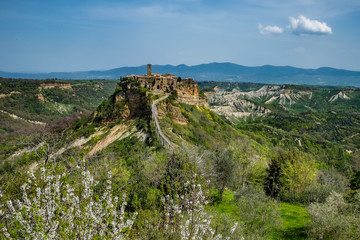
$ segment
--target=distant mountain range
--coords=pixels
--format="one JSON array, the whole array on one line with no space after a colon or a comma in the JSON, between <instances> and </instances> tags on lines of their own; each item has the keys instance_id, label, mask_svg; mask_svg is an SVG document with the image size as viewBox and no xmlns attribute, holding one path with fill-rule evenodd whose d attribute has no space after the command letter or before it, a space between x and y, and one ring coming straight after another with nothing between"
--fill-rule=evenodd
<instances>
[{"instance_id":1,"label":"distant mountain range","mask_svg":"<svg viewBox=\"0 0 360 240\"><path fill-rule=\"evenodd\" d=\"M193 78L198 81L220 81L243 82L252 82L261 83L280 84L321 85L350 86L360 87L360 71L353 71L324 67L316 69L306 69L287 66L275 66L267 65L255 67L250 67L229 63L209 63L200 65L188 66L183 64L175 66L171 65L152 65L152 72L167 73L171 73L177 76ZM0 77L9 78L42 79L54 78L61 79L117 79L121 76L133 74L146 74L146 65L135 67L122 67L109 70L99 71L60 72L42 73L12 73L0 71Z\"/></svg>"}]
</instances>

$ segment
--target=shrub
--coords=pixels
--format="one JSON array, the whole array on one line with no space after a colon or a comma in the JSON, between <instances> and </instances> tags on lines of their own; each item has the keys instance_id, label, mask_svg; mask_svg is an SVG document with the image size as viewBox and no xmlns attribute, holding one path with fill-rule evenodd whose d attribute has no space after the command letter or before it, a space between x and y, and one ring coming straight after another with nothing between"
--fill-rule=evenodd
<instances>
[{"instance_id":1,"label":"shrub","mask_svg":"<svg viewBox=\"0 0 360 240\"><path fill-rule=\"evenodd\" d=\"M318 172L316 182L312 184L294 196L293 194L283 193L281 195L281 200L289 202L298 202L306 204L314 203L315 202L324 203L330 195L332 191L339 193L346 193L348 186L349 182L347 178L341 174L335 169L323 169Z\"/></svg>"},{"instance_id":2,"label":"shrub","mask_svg":"<svg viewBox=\"0 0 360 240\"><path fill-rule=\"evenodd\" d=\"M234 197L237 203L241 215L241 219L244 226L244 231L246 236L250 239L262 239L266 238L270 230L274 228L279 225L280 219L280 213L278 209L279 206L277 202L269 197L266 196L264 192L256 189L251 186L247 186L237 191Z\"/></svg>"},{"instance_id":3,"label":"shrub","mask_svg":"<svg viewBox=\"0 0 360 240\"><path fill-rule=\"evenodd\" d=\"M330 196L326 199L325 203L314 203L310 205L307 209L311 217L311 220L307 227L307 231L308 235L311 239L357 239L360 230L357 226L357 231L355 228L359 221L359 217L350 212L351 206L345 202L341 194L335 192L331 192Z\"/></svg>"}]
</instances>

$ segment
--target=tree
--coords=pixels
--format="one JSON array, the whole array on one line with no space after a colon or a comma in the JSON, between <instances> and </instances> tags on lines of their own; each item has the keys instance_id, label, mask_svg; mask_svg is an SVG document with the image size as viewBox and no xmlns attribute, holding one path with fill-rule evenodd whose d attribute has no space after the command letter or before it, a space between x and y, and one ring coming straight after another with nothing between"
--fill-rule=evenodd
<instances>
[{"instance_id":1,"label":"tree","mask_svg":"<svg viewBox=\"0 0 360 240\"><path fill-rule=\"evenodd\" d=\"M126 197L125 193L119 202L117 196L114 197L111 192L111 172L109 172L106 189L101 196L94 194L94 187L98 184L94 180L90 172L85 170L81 171L81 180L75 188L67 182L68 174L64 173L57 174L50 168L41 167L40 171L40 176L36 177L33 173L29 172L29 177L26 183L21 187L22 193L22 199L18 199L14 201L5 199L0 193L1 200L0 205L0 216L4 221L0 221L0 228L6 239L115 239L126 239L131 229L135 219L136 213L130 218L125 218Z\"/></svg>"},{"instance_id":2,"label":"tree","mask_svg":"<svg viewBox=\"0 0 360 240\"><path fill-rule=\"evenodd\" d=\"M279 153L276 157L272 159L268 169L267 170L267 175L265 179L265 183L264 188L266 194L274 198L276 198L281 191L285 191L294 195L302 191L309 186L316 180L317 170L315 166L315 162L311 160L307 160L304 156L300 156L296 153L289 153Z\"/></svg>"},{"instance_id":3,"label":"tree","mask_svg":"<svg viewBox=\"0 0 360 240\"><path fill-rule=\"evenodd\" d=\"M60 150L64 142L63 139L67 129L60 130L56 131L50 126L43 126L38 128L37 133L25 138L25 142L22 143L29 148L31 152L33 152L42 162L46 166L49 162L61 161L61 160L65 161L68 159L62 154L64 151L64 149Z\"/></svg>"},{"instance_id":4,"label":"tree","mask_svg":"<svg viewBox=\"0 0 360 240\"><path fill-rule=\"evenodd\" d=\"M212 240L230 239L230 236L223 237L221 234L217 233L215 229L212 228L211 223L212 216L205 213L205 208L208 203L206 198L206 194L203 190L201 184L199 184L197 180L198 177L196 173L189 182L188 180L184 185L182 196L175 196L175 200L168 195L167 195L161 199L164 209L164 227L163 231L167 234L168 239L174 239L189 240L194 239L201 240L205 239ZM232 235L236 229L238 224L236 221L230 231L230 235ZM235 239L245 239L239 236Z\"/></svg>"},{"instance_id":5,"label":"tree","mask_svg":"<svg viewBox=\"0 0 360 240\"><path fill-rule=\"evenodd\" d=\"M267 161L265 156L254 156L254 152L249 142L245 142L240 145L232 148L234 152L233 156L236 160L236 168L235 172L236 176L234 180L234 188L238 189L245 188L250 185L254 186L260 183L263 184L263 180L264 176L266 170L265 161Z\"/></svg>"},{"instance_id":6,"label":"tree","mask_svg":"<svg viewBox=\"0 0 360 240\"><path fill-rule=\"evenodd\" d=\"M354 173L351 178L350 182L350 186L351 190L355 190L360 189L360 171L358 171Z\"/></svg>"},{"instance_id":7,"label":"tree","mask_svg":"<svg viewBox=\"0 0 360 240\"><path fill-rule=\"evenodd\" d=\"M295 196L298 193L302 191L309 186L316 180L317 170L315 166L315 162L312 160L306 160L305 156L300 156L295 153L293 154L287 154L287 158L283 165L283 171L282 169L283 174L281 180L284 187L287 191Z\"/></svg>"},{"instance_id":8,"label":"tree","mask_svg":"<svg viewBox=\"0 0 360 240\"><path fill-rule=\"evenodd\" d=\"M350 187L349 191L347 195L347 200L351 202L358 202L359 208L360 211L360 175L360 171L355 171L351 177L349 187Z\"/></svg>"},{"instance_id":9,"label":"tree","mask_svg":"<svg viewBox=\"0 0 360 240\"><path fill-rule=\"evenodd\" d=\"M282 167L285 161L286 157L286 155L282 153L280 153L280 154L273 158L271 160L269 167L266 171L266 177L264 183L264 190L266 194L267 195L276 198L280 192L282 188L282 184L281 179L283 175Z\"/></svg>"},{"instance_id":10,"label":"tree","mask_svg":"<svg viewBox=\"0 0 360 240\"><path fill-rule=\"evenodd\" d=\"M236 158L233 157L233 151L230 149L226 149L222 151L216 151L212 158L212 173L213 178L212 182L219 191L221 198L222 201L223 199L223 193L225 189L225 187L230 186L231 186L234 181L234 179L236 176L237 162Z\"/></svg>"},{"instance_id":11,"label":"tree","mask_svg":"<svg viewBox=\"0 0 360 240\"><path fill-rule=\"evenodd\" d=\"M171 195L176 194L179 189L191 176L195 170L195 164L189 159L189 155L187 154L183 154L179 152L175 152L170 155L167 164L163 181L163 183L166 188L166 193Z\"/></svg>"}]
</instances>

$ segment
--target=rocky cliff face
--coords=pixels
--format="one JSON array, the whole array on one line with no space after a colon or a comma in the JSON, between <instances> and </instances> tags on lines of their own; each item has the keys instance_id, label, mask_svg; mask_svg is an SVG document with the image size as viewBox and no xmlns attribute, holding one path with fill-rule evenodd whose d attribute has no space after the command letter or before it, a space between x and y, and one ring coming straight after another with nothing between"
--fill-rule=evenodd
<instances>
[{"instance_id":1,"label":"rocky cliff face","mask_svg":"<svg viewBox=\"0 0 360 240\"><path fill-rule=\"evenodd\" d=\"M211 105L216 106L220 105L221 106L237 105L241 106L239 107L234 106L242 112L250 112L247 110L254 110L259 113L269 113L270 111L265 108L260 106L248 108L250 102L245 100L254 100L258 102L262 102L264 104L269 104L274 102L283 105L291 105L305 101L311 100L313 93L309 90L302 91L302 90L289 89L285 85L281 86L275 85L266 85L257 90L244 92L234 89L230 92L218 88L214 89L216 91L207 94L207 96Z\"/></svg>"},{"instance_id":2,"label":"rocky cliff face","mask_svg":"<svg viewBox=\"0 0 360 240\"><path fill-rule=\"evenodd\" d=\"M17 91L12 91L8 94L0 94L0 98L10 97L11 96L15 94L21 94L21 92Z\"/></svg>"},{"instance_id":3,"label":"rocky cliff face","mask_svg":"<svg viewBox=\"0 0 360 240\"><path fill-rule=\"evenodd\" d=\"M163 101L160 105L159 103L158 112L158 118L160 119L165 118L167 114L170 114L173 121L174 122L182 125L186 125L188 122L187 118L182 114L180 108L172 105L172 104L164 102Z\"/></svg>"},{"instance_id":4,"label":"rocky cliff face","mask_svg":"<svg viewBox=\"0 0 360 240\"><path fill-rule=\"evenodd\" d=\"M150 108L148 104L148 92L138 87L138 85L133 82L127 82L126 81L118 83L115 93L107 100L102 103L97 109L94 113L92 121L105 123L109 122L113 122L119 120L127 120L144 115L150 115Z\"/></svg>"},{"instance_id":5,"label":"rocky cliff face","mask_svg":"<svg viewBox=\"0 0 360 240\"><path fill-rule=\"evenodd\" d=\"M200 106L201 105L207 107L208 107L208 103L207 103L206 99L200 98L199 93L199 87L197 83L192 79L183 79L177 86L176 90L178 95L178 101L184 103L192 105Z\"/></svg>"},{"instance_id":6,"label":"rocky cliff face","mask_svg":"<svg viewBox=\"0 0 360 240\"><path fill-rule=\"evenodd\" d=\"M226 91L217 87L214 88L215 92L210 92L206 93L210 106L211 110L220 115L224 115L229 119L233 118L250 117L257 117L265 115L270 113L270 110L253 102L247 99L261 98L268 95L272 96L274 94L280 91L281 87L279 86L263 86L263 87L255 91L244 92L234 89L231 91Z\"/></svg>"},{"instance_id":7,"label":"rocky cliff face","mask_svg":"<svg viewBox=\"0 0 360 240\"><path fill-rule=\"evenodd\" d=\"M175 95L174 101L193 105L209 107L205 97L200 97L199 92L199 85L191 78L181 79L169 74L163 75L155 74L150 76L141 75L141 76L132 75L121 79L117 86L115 93L108 100L103 102L94 113L92 121L111 122L118 120L123 120L143 116L150 116L151 110L149 104L149 96L170 94ZM180 124L186 124L187 122L186 118L182 115L180 110L177 107L167 104L162 107L163 111L158 113L160 118L164 116L168 113L172 115L174 121Z\"/></svg>"},{"instance_id":8,"label":"rocky cliff face","mask_svg":"<svg viewBox=\"0 0 360 240\"><path fill-rule=\"evenodd\" d=\"M338 94L331 96L330 100L329 98L329 102L331 102L331 103L339 99L349 100L351 98L346 95L349 94L353 92L352 90L348 90L346 91L340 91Z\"/></svg>"},{"instance_id":9,"label":"rocky cliff face","mask_svg":"<svg viewBox=\"0 0 360 240\"><path fill-rule=\"evenodd\" d=\"M139 91L133 89L129 89L129 90L118 92L115 95L115 104L125 103L124 104L124 108L122 114L122 118L131 118L139 116L143 114L144 113L149 111L147 104L148 100L146 94L142 93Z\"/></svg>"},{"instance_id":10,"label":"rocky cliff face","mask_svg":"<svg viewBox=\"0 0 360 240\"><path fill-rule=\"evenodd\" d=\"M149 92L142 88L138 86L138 82L132 81L122 81L118 83L117 91L115 94L115 104L123 103L125 111L123 114L123 118L130 118L137 117L144 114L150 114L150 109L148 105L148 96Z\"/></svg>"},{"instance_id":11,"label":"rocky cliff face","mask_svg":"<svg viewBox=\"0 0 360 240\"><path fill-rule=\"evenodd\" d=\"M241 99L234 97L229 96L221 98L217 98L216 96L209 96L210 109L219 115L223 115L227 117L233 117L237 118L242 117L256 117L265 115L271 112L269 109L265 108L247 100Z\"/></svg>"}]
</instances>

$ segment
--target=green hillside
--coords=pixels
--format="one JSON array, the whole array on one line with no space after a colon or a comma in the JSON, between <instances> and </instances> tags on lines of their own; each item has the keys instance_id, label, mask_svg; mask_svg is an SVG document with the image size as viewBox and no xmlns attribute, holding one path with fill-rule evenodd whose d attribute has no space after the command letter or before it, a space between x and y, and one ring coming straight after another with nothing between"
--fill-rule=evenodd
<instances>
[{"instance_id":1,"label":"green hillside","mask_svg":"<svg viewBox=\"0 0 360 240\"><path fill-rule=\"evenodd\" d=\"M105 99L113 93L117 81L103 80L95 80L79 81L37 80L15 79L10 79L0 78L0 94L11 95L0 98L0 109L14 114L26 119L40 121L50 121L70 114L74 112L82 112L88 114ZM65 83L70 84L71 88L50 87L48 88L41 87L42 84L55 84L58 83Z\"/></svg>"},{"instance_id":2,"label":"green hillside","mask_svg":"<svg viewBox=\"0 0 360 240\"><path fill-rule=\"evenodd\" d=\"M80 118L89 115L103 100L108 98L113 92L117 81L103 80L81 80L73 81L43 80L13 79L0 78L0 157L8 156L15 149L30 145L22 140L20 136L36 134L46 128L56 130L70 126ZM57 87L45 88L40 86L56 84L56 83L67 84L71 88L63 88Z\"/></svg>"},{"instance_id":3,"label":"green hillside","mask_svg":"<svg viewBox=\"0 0 360 240\"><path fill-rule=\"evenodd\" d=\"M170 92L168 97L151 93L146 89L132 83L128 88L112 87L104 101L99 91L104 94L113 82L75 81L71 83L72 90L55 88L39 90L39 81L31 81L33 94L41 93L46 101L27 106L26 100L18 99L16 108L7 103L2 103L6 111L16 113L26 119L49 121L57 108L56 118L64 117L79 110L88 114L65 129L56 128L28 136L19 132L18 139L31 144L32 148L25 149L23 145L9 142L2 145L3 158L0 163L0 178L3 195L2 201L19 198L22 193L20 186L26 181L28 169L40 180L36 187L29 181L29 197L35 197L38 186L47 186L40 176L48 173L61 174L64 184L58 189L67 197L66 183L73 187L75 195L87 189L89 198L80 198L79 217L74 220L81 226L92 226L96 221L89 217L90 202L99 209L108 207L109 215L95 215L103 220L104 225L97 225L107 230L109 235L97 238L109 238L115 229L111 222L116 218L109 213L115 209L124 213L124 219L130 219L135 212L139 215L121 231L129 239L188 239L201 233L197 239L212 239L219 234L236 239L356 239L360 233L360 189L359 178L360 162L359 147L360 140L359 89L325 88L290 85L276 87L261 84L219 83L211 82L199 84L205 96L209 99L209 107L182 103L176 92ZM156 104L160 126L164 135L172 142L175 148L168 148L161 144L157 128L152 117L152 103L161 97L165 99ZM26 237L19 220L7 224L7 217L0 215L0 228L5 227L13 238ZM0 133L5 140L15 139L6 132L10 116L1 112L5 130ZM112 197L118 196L121 201L124 193L127 206L113 205ZM67 212L70 206L77 207L66 198L60 208ZM35 218L34 222L40 232L45 229L41 219ZM56 104L74 107L78 110L60 111ZM62 228L69 229L69 221L59 218ZM22 120L15 120L10 127L19 128ZM39 118L32 117L36 107L41 114ZM55 183L48 191L56 191L55 178L48 178ZM87 170L98 183L92 185ZM343 91L347 91L335 100L329 100ZM4 94L10 94L13 89L3 88ZM94 90L100 83L104 84L102 90ZM39 207L35 203L31 211L36 212ZM30 91L23 96L30 100ZM24 150L17 155L11 155L20 149ZM9 98L14 99L21 96L13 94ZM64 236L74 236L64 230ZM243 113L235 116L232 111ZM97 107L91 108L97 100ZM224 109L220 115L215 112ZM0 206L6 212L6 205ZM123 84L130 79L122 79Z\"/></svg>"}]
</instances>

